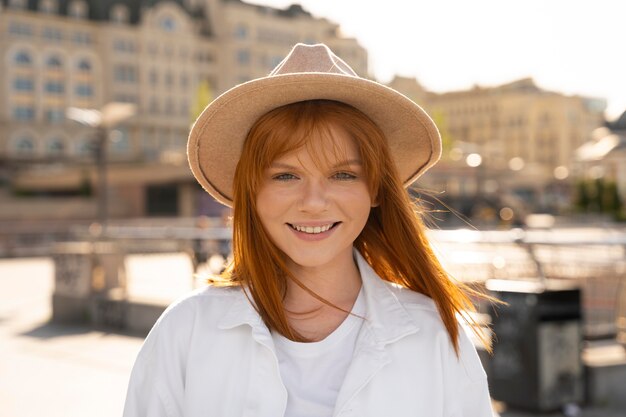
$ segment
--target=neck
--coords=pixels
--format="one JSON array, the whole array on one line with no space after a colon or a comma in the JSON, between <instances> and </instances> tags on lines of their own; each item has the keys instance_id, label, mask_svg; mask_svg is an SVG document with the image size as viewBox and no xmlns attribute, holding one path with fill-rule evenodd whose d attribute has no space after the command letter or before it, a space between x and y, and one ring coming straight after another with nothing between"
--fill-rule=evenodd
<instances>
[{"instance_id":1,"label":"neck","mask_svg":"<svg viewBox=\"0 0 626 417\"><path fill-rule=\"evenodd\" d=\"M329 265L317 266L313 268L291 265L291 269L296 278L306 287L320 297L339 308L349 311L357 298L361 285L361 279L359 271L351 253L350 256ZM294 282L289 280L284 304L287 311L298 314L325 310L331 307L316 298L304 289Z\"/></svg>"}]
</instances>

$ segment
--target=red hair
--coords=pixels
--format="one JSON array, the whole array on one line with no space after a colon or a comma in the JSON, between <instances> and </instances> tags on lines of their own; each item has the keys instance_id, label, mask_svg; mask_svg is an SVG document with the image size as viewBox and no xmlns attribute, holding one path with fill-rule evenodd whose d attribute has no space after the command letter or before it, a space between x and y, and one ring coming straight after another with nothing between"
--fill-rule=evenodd
<instances>
[{"instance_id":1,"label":"red hair","mask_svg":"<svg viewBox=\"0 0 626 417\"><path fill-rule=\"evenodd\" d=\"M365 114L347 104L326 100L312 100L290 104L274 109L260 118L251 129L245 142L235 174L233 188L233 261L216 284L225 285L242 285L247 289L260 315L268 327L293 340L305 341L289 324L283 305L288 278L302 286L286 267L284 255L273 243L262 225L256 210L256 198L264 172L276 158L305 146L315 156L328 150L312 144L311 137L330 138L329 126L333 125L342 127L355 142L359 150L370 193L378 204L372 208L367 223L354 245L381 278L430 297L435 303L454 347L458 351L458 328L457 314L475 310L467 294L475 294L474 290L453 281L445 271L433 252L425 233L425 228L416 206L410 199L397 172L383 133Z\"/></svg>"}]
</instances>

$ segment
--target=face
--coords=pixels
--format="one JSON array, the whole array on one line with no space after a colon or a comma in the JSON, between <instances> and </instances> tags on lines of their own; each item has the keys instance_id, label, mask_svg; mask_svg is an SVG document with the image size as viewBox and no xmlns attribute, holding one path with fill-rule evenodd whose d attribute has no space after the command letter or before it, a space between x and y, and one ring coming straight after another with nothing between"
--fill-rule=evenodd
<instances>
[{"instance_id":1,"label":"face","mask_svg":"<svg viewBox=\"0 0 626 417\"><path fill-rule=\"evenodd\" d=\"M352 262L352 245L365 226L372 202L356 143L341 129L331 126L330 131L340 156L328 155L325 161L316 161L305 147L279 158L266 170L256 201L258 214L265 229L276 246L287 255L289 267L295 272L300 268L333 267L345 262ZM312 138L312 146L324 146L325 140Z\"/></svg>"}]
</instances>

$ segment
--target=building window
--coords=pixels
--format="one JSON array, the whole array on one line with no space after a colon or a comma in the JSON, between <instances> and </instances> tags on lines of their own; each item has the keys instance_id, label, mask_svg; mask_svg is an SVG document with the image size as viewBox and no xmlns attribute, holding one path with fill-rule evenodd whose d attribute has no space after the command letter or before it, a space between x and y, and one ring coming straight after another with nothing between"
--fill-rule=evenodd
<instances>
[{"instance_id":1,"label":"building window","mask_svg":"<svg viewBox=\"0 0 626 417\"><path fill-rule=\"evenodd\" d=\"M156 138L156 132L150 129L146 129L142 131L141 146L141 151L144 157L149 160L155 160L158 156L158 146Z\"/></svg>"},{"instance_id":2,"label":"building window","mask_svg":"<svg viewBox=\"0 0 626 417\"><path fill-rule=\"evenodd\" d=\"M273 56L270 61L269 66L272 69L279 65L281 61L282 62L283 57L281 56Z\"/></svg>"},{"instance_id":3,"label":"building window","mask_svg":"<svg viewBox=\"0 0 626 417\"><path fill-rule=\"evenodd\" d=\"M69 16L76 19L83 19L87 17L88 11L87 3L83 0L74 0L69 4L68 11Z\"/></svg>"},{"instance_id":4,"label":"building window","mask_svg":"<svg viewBox=\"0 0 626 417\"><path fill-rule=\"evenodd\" d=\"M235 27L234 35L236 39L243 39L247 38L248 34L248 27L242 24L240 24Z\"/></svg>"},{"instance_id":5,"label":"building window","mask_svg":"<svg viewBox=\"0 0 626 417\"><path fill-rule=\"evenodd\" d=\"M74 32L73 36L73 40L75 44L82 45L87 45L92 43L92 39L90 34L89 33L81 32Z\"/></svg>"},{"instance_id":6,"label":"building window","mask_svg":"<svg viewBox=\"0 0 626 417\"><path fill-rule=\"evenodd\" d=\"M76 143L75 150L77 156L84 157L89 157L94 156L95 152L95 144L91 139L87 138L82 138Z\"/></svg>"},{"instance_id":7,"label":"building window","mask_svg":"<svg viewBox=\"0 0 626 417\"><path fill-rule=\"evenodd\" d=\"M13 21L9 23L9 30L8 28L9 33L15 35L25 37L31 37L33 33L32 28L30 25L23 23Z\"/></svg>"},{"instance_id":8,"label":"building window","mask_svg":"<svg viewBox=\"0 0 626 417\"><path fill-rule=\"evenodd\" d=\"M189 78L187 74L181 74L180 79L180 83L181 87L186 88L188 87Z\"/></svg>"},{"instance_id":9,"label":"building window","mask_svg":"<svg viewBox=\"0 0 626 417\"><path fill-rule=\"evenodd\" d=\"M62 67L62 60L57 56L51 56L47 59L46 64L46 66L50 69L61 69Z\"/></svg>"},{"instance_id":10,"label":"building window","mask_svg":"<svg viewBox=\"0 0 626 417\"><path fill-rule=\"evenodd\" d=\"M136 72L137 72L135 67L128 65L117 65L114 70L114 76L116 81L121 82L135 83L137 80Z\"/></svg>"},{"instance_id":11,"label":"building window","mask_svg":"<svg viewBox=\"0 0 626 417\"><path fill-rule=\"evenodd\" d=\"M91 85L87 84L77 84L75 90L75 94L80 97L89 97L93 96L93 88Z\"/></svg>"},{"instance_id":12,"label":"building window","mask_svg":"<svg viewBox=\"0 0 626 417\"><path fill-rule=\"evenodd\" d=\"M117 4L112 7L111 12L111 17L110 15L111 20L115 23L122 24L129 22L129 11L127 6L122 4Z\"/></svg>"},{"instance_id":13,"label":"building window","mask_svg":"<svg viewBox=\"0 0 626 417\"><path fill-rule=\"evenodd\" d=\"M39 9L42 13L49 14L54 14L58 12L58 4L56 0L41 0L39 5Z\"/></svg>"},{"instance_id":14,"label":"building window","mask_svg":"<svg viewBox=\"0 0 626 417\"><path fill-rule=\"evenodd\" d=\"M248 65L250 62L250 53L249 51L244 49L245 50L241 50L237 51L237 60L238 64L243 65Z\"/></svg>"},{"instance_id":15,"label":"building window","mask_svg":"<svg viewBox=\"0 0 626 417\"><path fill-rule=\"evenodd\" d=\"M137 98L135 95L121 94L116 94L115 96L115 100L116 102L133 103L137 103Z\"/></svg>"},{"instance_id":16,"label":"building window","mask_svg":"<svg viewBox=\"0 0 626 417\"><path fill-rule=\"evenodd\" d=\"M173 32L177 30L177 23L175 19L171 16L163 16L159 21L159 27L166 32Z\"/></svg>"},{"instance_id":17,"label":"building window","mask_svg":"<svg viewBox=\"0 0 626 417\"><path fill-rule=\"evenodd\" d=\"M152 98L150 102L149 112L152 114L158 114L159 112L159 108L158 101L156 98Z\"/></svg>"},{"instance_id":18,"label":"building window","mask_svg":"<svg viewBox=\"0 0 626 417\"><path fill-rule=\"evenodd\" d=\"M64 86L63 82L57 81L47 81L45 85L45 89L46 93L53 94L63 94L64 92Z\"/></svg>"},{"instance_id":19,"label":"building window","mask_svg":"<svg viewBox=\"0 0 626 417\"><path fill-rule=\"evenodd\" d=\"M28 106L18 106L13 108L13 116L15 120L22 121L30 121L34 120L35 116L35 111L34 107Z\"/></svg>"},{"instance_id":20,"label":"building window","mask_svg":"<svg viewBox=\"0 0 626 417\"><path fill-rule=\"evenodd\" d=\"M14 90L22 92L30 92L34 91L34 82L32 79L26 78L16 78L13 84Z\"/></svg>"},{"instance_id":21,"label":"building window","mask_svg":"<svg viewBox=\"0 0 626 417\"><path fill-rule=\"evenodd\" d=\"M64 110L60 108L55 108L51 109L47 109L45 113L45 115L46 121L52 124L57 124L62 123L65 119L65 117Z\"/></svg>"},{"instance_id":22,"label":"building window","mask_svg":"<svg viewBox=\"0 0 626 417\"><path fill-rule=\"evenodd\" d=\"M50 139L46 143L46 153L50 156L59 156L63 155L65 148L64 142L61 138L55 137Z\"/></svg>"},{"instance_id":23,"label":"building window","mask_svg":"<svg viewBox=\"0 0 626 417\"><path fill-rule=\"evenodd\" d=\"M119 52L123 52L134 53L136 50L135 44L130 40L122 39L117 39L113 41L113 49Z\"/></svg>"},{"instance_id":24,"label":"building window","mask_svg":"<svg viewBox=\"0 0 626 417\"><path fill-rule=\"evenodd\" d=\"M155 69L151 70L150 75L149 74L150 83L152 86L156 86L158 83L158 74Z\"/></svg>"},{"instance_id":25,"label":"building window","mask_svg":"<svg viewBox=\"0 0 626 417\"><path fill-rule=\"evenodd\" d=\"M91 72L92 68L92 66L88 59L82 59L78 62L77 67L81 72Z\"/></svg>"},{"instance_id":26,"label":"building window","mask_svg":"<svg viewBox=\"0 0 626 417\"><path fill-rule=\"evenodd\" d=\"M180 112L181 116L189 116L190 114L189 105L187 101L188 100L185 100L181 102L180 108Z\"/></svg>"},{"instance_id":27,"label":"building window","mask_svg":"<svg viewBox=\"0 0 626 417\"><path fill-rule=\"evenodd\" d=\"M120 154L127 154L130 150L130 142L128 133L127 129L123 128L118 128L113 131L111 135L112 149L115 153Z\"/></svg>"},{"instance_id":28,"label":"building window","mask_svg":"<svg viewBox=\"0 0 626 417\"><path fill-rule=\"evenodd\" d=\"M212 54L208 51L198 51L196 55L196 61L199 62L212 62L214 59Z\"/></svg>"},{"instance_id":29,"label":"building window","mask_svg":"<svg viewBox=\"0 0 626 417\"><path fill-rule=\"evenodd\" d=\"M14 150L16 155L23 156L34 156L36 148L34 139L26 136L27 137L22 137L17 140L14 145Z\"/></svg>"},{"instance_id":30,"label":"building window","mask_svg":"<svg viewBox=\"0 0 626 417\"><path fill-rule=\"evenodd\" d=\"M10 8L22 10L26 8L27 4L27 0L9 0L9 6Z\"/></svg>"},{"instance_id":31,"label":"building window","mask_svg":"<svg viewBox=\"0 0 626 417\"><path fill-rule=\"evenodd\" d=\"M167 86L171 86L173 83L173 77L171 73L170 72L166 73L165 82L165 83Z\"/></svg>"},{"instance_id":32,"label":"building window","mask_svg":"<svg viewBox=\"0 0 626 417\"><path fill-rule=\"evenodd\" d=\"M55 28L46 27L43 29L42 36L47 40L57 42L61 41L63 38L62 32L60 30Z\"/></svg>"},{"instance_id":33,"label":"building window","mask_svg":"<svg viewBox=\"0 0 626 417\"><path fill-rule=\"evenodd\" d=\"M30 54L28 52L24 51L20 51L15 55L14 60L15 64L19 66L30 66L32 63L32 58Z\"/></svg>"},{"instance_id":34,"label":"building window","mask_svg":"<svg viewBox=\"0 0 626 417\"><path fill-rule=\"evenodd\" d=\"M170 98L168 98L166 102L165 113L165 114L170 115L172 115L174 112L174 104L172 99Z\"/></svg>"}]
</instances>

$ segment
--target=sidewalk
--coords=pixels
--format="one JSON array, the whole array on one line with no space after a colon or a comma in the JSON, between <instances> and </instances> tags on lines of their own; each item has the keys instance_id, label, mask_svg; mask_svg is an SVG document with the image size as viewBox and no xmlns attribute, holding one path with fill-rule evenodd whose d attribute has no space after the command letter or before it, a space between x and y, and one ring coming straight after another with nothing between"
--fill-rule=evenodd
<instances>
[{"instance_id":1,"label":"sidewalk","mask_svg":"<svg viewBox=\"0 0 626 417\"><path fill-rule=\"evenodd\" d=\"M0 259L0 417L112 417L121 416L129 374L136 355L143 342L142 338L93 330L86 327L69 326L47 323L50 316L50 298L53 288L53 265L49 259ZM626 417L623 413L597 409L585 409L576 417ZM502 410L501 417L561 417L563 413L536 414ZM142 269L138 263L135 268Z\"/></svg>"},{"instance_id":2,"label":"sidewalk","mask_svg":"<svg viewBox=\"0 0 626 417\"><path fill-rule=\"evenodd\" d=\"M108 417L121 416L128 378L133 362L142 342L142 338L106 333L82 327L63 326L47 323L50 312L50 295L52 291L52 263L46 259L10 260L0 260L0 416L5 417Z\"/></svg>"}]
</instances>

